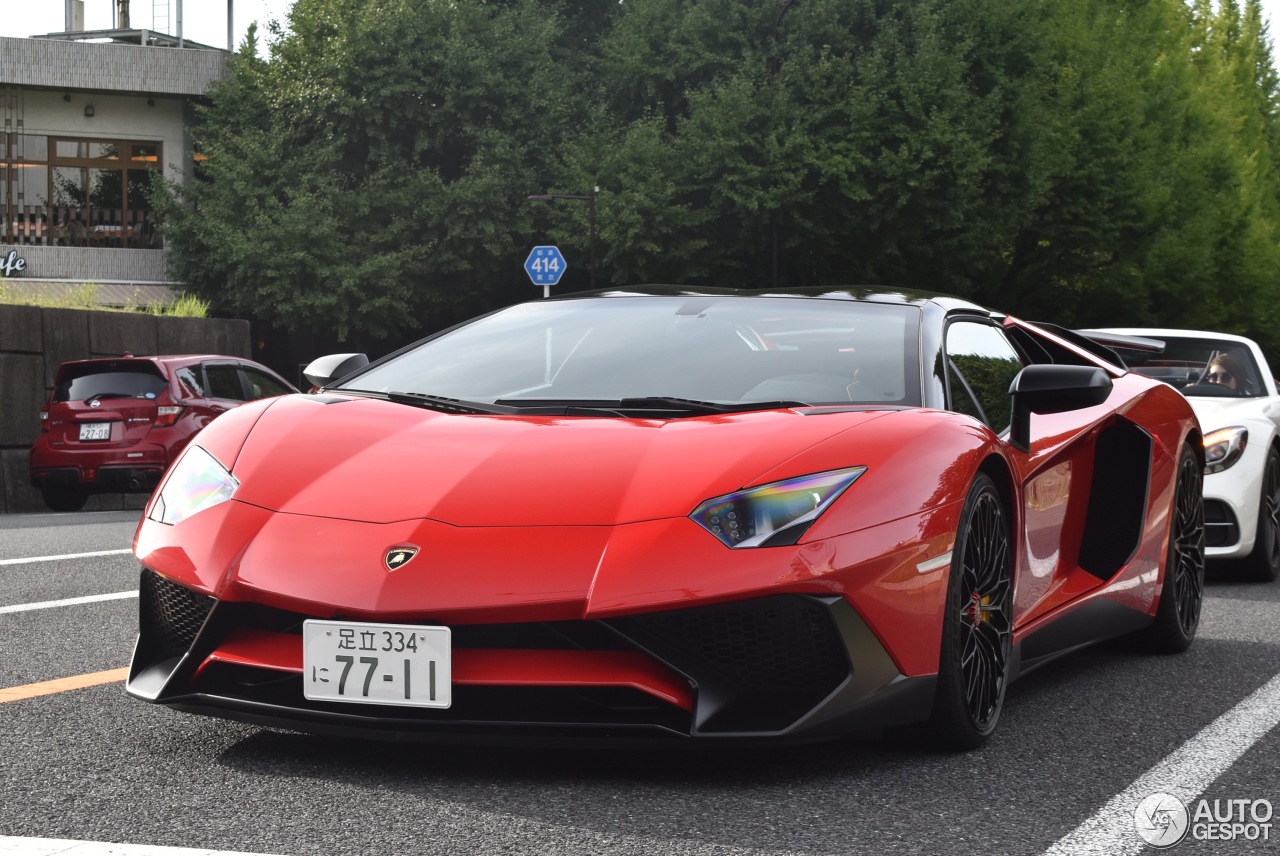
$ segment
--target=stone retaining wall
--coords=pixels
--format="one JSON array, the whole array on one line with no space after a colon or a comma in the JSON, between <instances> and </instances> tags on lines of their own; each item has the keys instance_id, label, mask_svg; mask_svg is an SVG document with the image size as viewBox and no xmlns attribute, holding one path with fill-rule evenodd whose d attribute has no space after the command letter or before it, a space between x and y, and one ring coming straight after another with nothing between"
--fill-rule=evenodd
<instances>
[{"instance_id":1,"label":"stone retaining wall","mask_svg":"<svg viewBox=\"0 0 1280 856\"><path fill-rule=\"evenodd\" d=\"M31 487L28 475L28 451L39 433L39 411L48 398L58 366L64 361L123 355L126 351L138 355L206 353L252 358L249 322L245 320L180 318L142 314L0 305L0 513L48 511L38 491ZM147 498L142 495L108 494L90 497L86 510L141 508Z\"/></svg>"}]
</instances>

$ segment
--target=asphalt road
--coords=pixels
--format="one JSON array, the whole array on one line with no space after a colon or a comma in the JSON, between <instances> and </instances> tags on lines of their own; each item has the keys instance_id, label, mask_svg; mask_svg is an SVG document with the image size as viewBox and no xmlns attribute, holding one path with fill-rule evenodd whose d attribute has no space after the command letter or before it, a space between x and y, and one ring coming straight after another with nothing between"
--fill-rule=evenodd
<instances>
[{"instance_id":1,"label":"asphalt road","mask_svg":"<svg viewBox=\"0 0 1280 856\"><path fill-rule=\"evenodd\" d=\"M1063 659L1013 684L997 736L985 749L965 754L937 754L901 737L755 752L510 751L339 741L181 714L130 699L117 682L5 701L4 690L128 665L138 604L133 597L55 605L49 602L136 591L138 567L129 554L75 555L128 548L138 512L0 517L0 835L194 847L295 856L345 854L592 854L1028 854L1144 851L1131 817L1147 788L1208 800L1223 813L1243 799L1254 812L1280 804L1280 732L1271 713L1280 694L1280 585L1211 580L1198 640L1184 656L1154 657L1136 652L1122 640ZM1171 852L1241 854L1280 852L1278 815L1269 841L1186 839ZM1098 815L1116 796L1120 822Z\"/></svg>"}]
</instances>

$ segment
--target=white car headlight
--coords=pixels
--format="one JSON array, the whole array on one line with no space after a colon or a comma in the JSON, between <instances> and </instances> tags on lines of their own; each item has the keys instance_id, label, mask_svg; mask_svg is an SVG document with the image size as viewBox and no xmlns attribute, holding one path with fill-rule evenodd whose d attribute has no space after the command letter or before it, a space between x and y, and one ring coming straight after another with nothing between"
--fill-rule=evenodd
<instances>
[{"instance_id":1,"label":"white car headlight","mask_svg":"<svg viewBox=\"0 0 1280 856\"><path fill-rule=\"evenodd\" d=\"M689 517L730 548L792 545L838 496L866 471L866 467L860 466L777 482L710 499L701 503Z\"/></svg>"},{"instance_id":2,"label":"white car headlight","mask_svg":"<svg viewBox=\"0 0 1280 856\"><path fill-rule=\"evenodd\" d=\"M1240 459L1247 445L1248 437L1248 429L1241 426L1232 426L1209 432L1203 439L1205 454L1205 462L1204 474L1210 474L1220 472L1229 468Z\"/></svg>"},{"instance_id":3,"label":"white car headlight","mask_svg":"<svg viewBox=\"0 0 1280 856\"><path fill-rule=\"evenodd\" d=\"M157 522L173 525L201 511L230 499L240 484L220 462L200 446L191 444L174 466L154 502L148 518Z\"/></svg>"}]
</instances>

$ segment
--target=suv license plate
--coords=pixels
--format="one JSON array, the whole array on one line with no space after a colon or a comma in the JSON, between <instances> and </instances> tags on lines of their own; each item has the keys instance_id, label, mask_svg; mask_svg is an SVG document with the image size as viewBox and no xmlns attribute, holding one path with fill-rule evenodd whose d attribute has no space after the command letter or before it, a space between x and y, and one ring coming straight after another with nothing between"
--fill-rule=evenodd
<instances>
[{"instance_id":1,"label":"suv license plate","mask_svg":"<svg viewBox=\"0 0 1280 856\"><path fill-rule=\"evenodd\" d=\"M104 422L96 422L94 423L82 423L79 427L79 439L83 441L107 440L110 436L110 423Z\"/></svg>"},{"instance_id":2,"label":"suv license plate","mask_svg":"<svg viewBox=\"0 0 1280 856\"><path fill-rule=\"evenodd\" d=\"M448 627L316 620L307 620L303 626L304 697L313 700L439 708L448 708L451 704L451 635Z\"/></svg>"}]
</instances>

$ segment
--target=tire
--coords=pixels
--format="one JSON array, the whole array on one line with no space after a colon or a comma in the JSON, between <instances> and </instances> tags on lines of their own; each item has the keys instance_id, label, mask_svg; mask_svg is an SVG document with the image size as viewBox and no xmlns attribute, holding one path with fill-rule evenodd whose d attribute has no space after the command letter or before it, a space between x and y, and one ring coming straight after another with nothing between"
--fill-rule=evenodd
<instances>
[{"instance_id":1,"label":"tire","mask_svg":"<svg viewBox=\"0 0 1280 856\"><path fill-rule=\"evenodd\" d=\"M87 502L88 494L84 488L79 486L71 487L47 487L42 490L42 496L47 507L56 512L73 512L81 510Z\"/></svg>"},{"instance_id":2,"label":"tire","mask_svg":"<svg viewBox=\"0 0 1280 856\"><path fill-rule=\"evenodd\" d=\"M1184 445L1179 458L1173 503L1167 560L1154 624L1145 632L1145 640L1153 651L1166 654L1181 653L1190 647L1198 627L1203 599L1205 572L1205 544L1202 469L1198 459L1189 445Z\"/></svg>"},{"instance_id":3,"label":"tire","mask_svg":"<svg viewBox=\"0 0 1280 856\"><path fill-rule=\"evenodd\" d=\"M944 613L938 677L929 735L937 747L950 750L969 750L983 745L995 729L1005 699L1011 653L1012 607L1012 557L1008 515L992 478L980 472L971 485L961 515L954 546Z\"/></svg>"},{"instance_id":4,"label":"tire","mask_svg":"<svg viewBox=\"0 0 1280 856\"><path fill-rule=\"evenodd\" d=\"M1243 568L1250 579L1265 582L1275 581L1280 574L1280 452L1273 446L1268 450L1260 491L1258 520L1253 550L1243 562Z\"/></svg>"}]
</instances>

